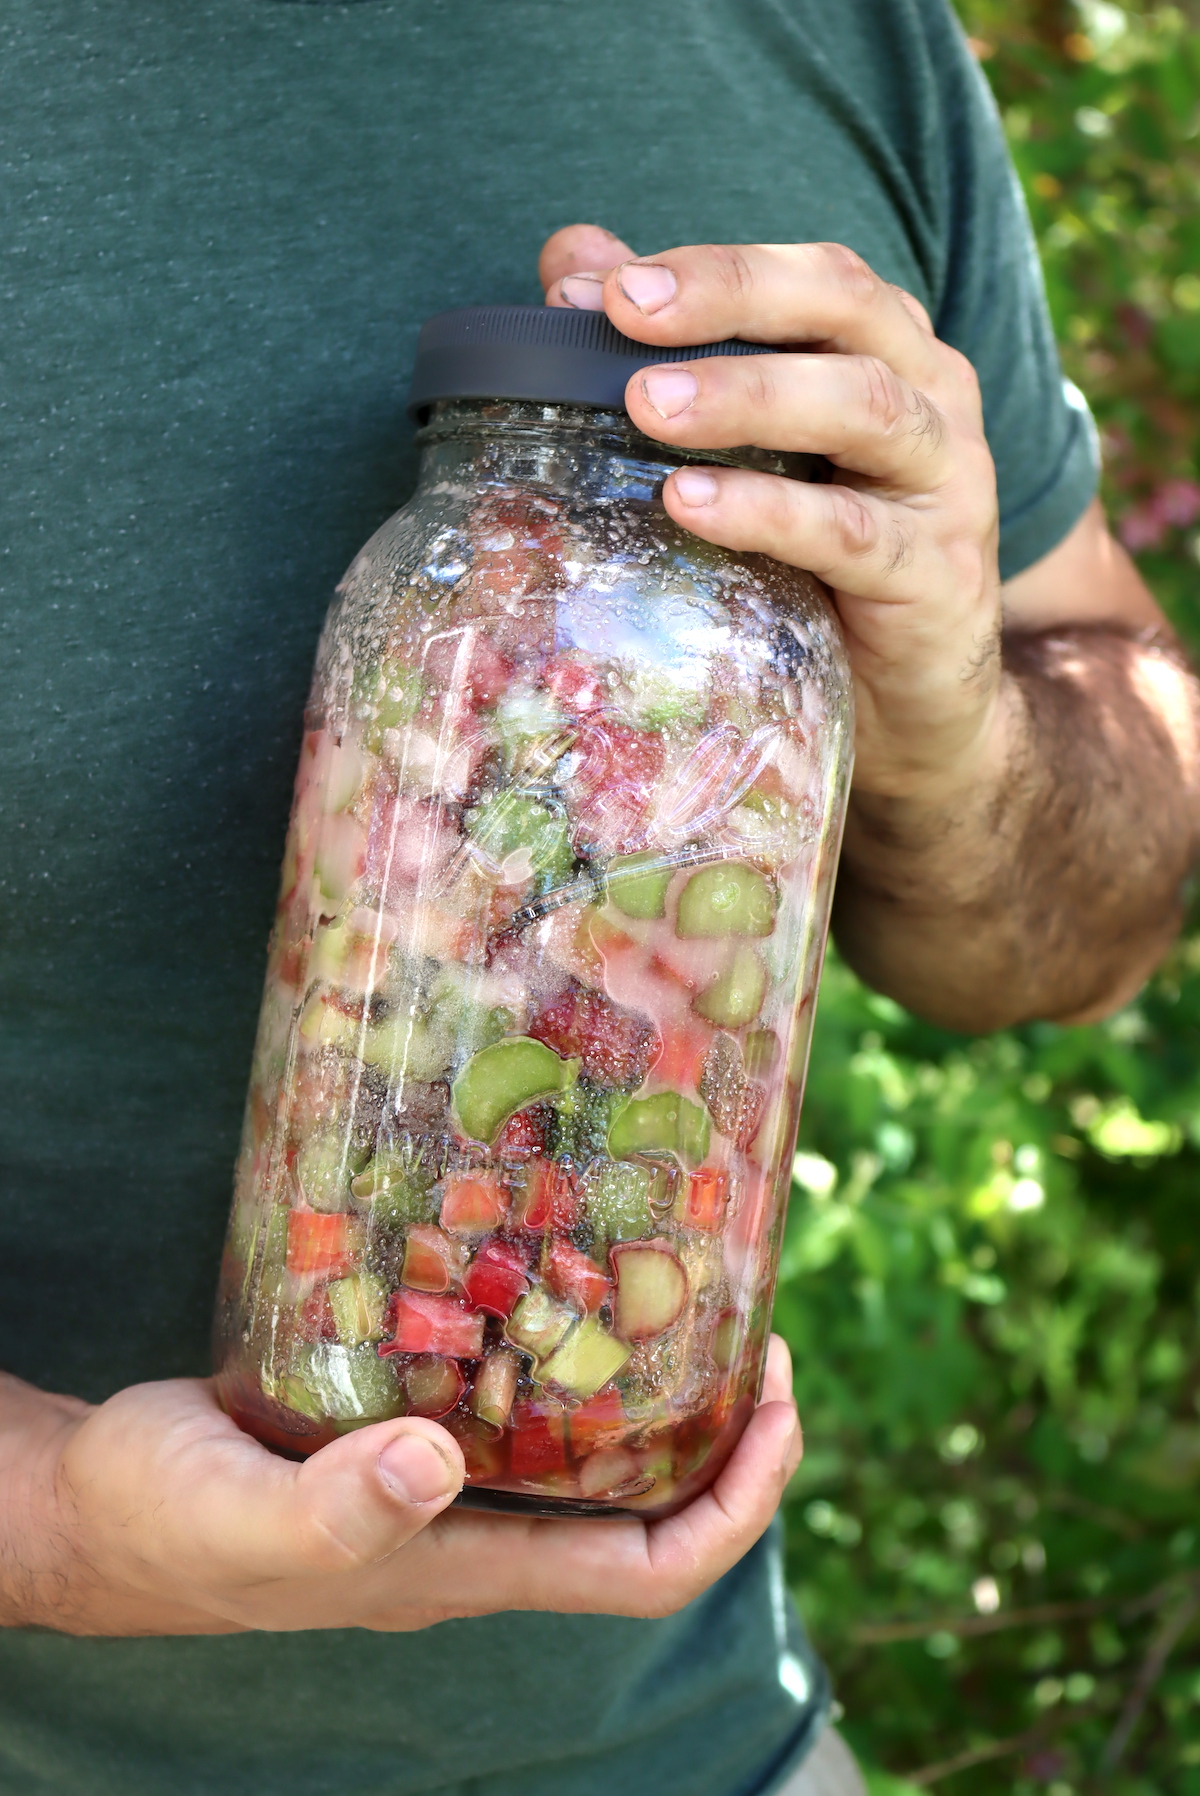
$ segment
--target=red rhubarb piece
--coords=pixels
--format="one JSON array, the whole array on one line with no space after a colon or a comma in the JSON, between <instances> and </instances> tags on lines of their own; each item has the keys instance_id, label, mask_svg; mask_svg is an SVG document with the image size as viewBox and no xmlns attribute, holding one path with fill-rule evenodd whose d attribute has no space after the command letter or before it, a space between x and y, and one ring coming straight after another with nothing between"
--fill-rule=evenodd
<instances>
[{"instance_id":1,"label":"red rhubarb piece","mask_svg":"<svg viewBox=\"0 0 1200 1796\"><path fill-rule=\"evenodd\" d=\"M561 656L547 666L544 676L544 684L562 711L578 716L597 710L604 703L605 695L603 682L598 673L584 664Z\"/></svg>"},{"instance_id":2,"label":"red rhubarb piece","mask_svg":"<svg viewBox=\"0 0 1200 1796\"><path fill-rule=\"evenodd\" d=\"M595 722L581 728L576 746L583 757L575 776L576 810L580 834L592 837L611 852L625 852L640 845L650 805L663 768L664 746L660 735L612 722Z\"/></svg>"},{"instance_id":3,"label":"red rhubarb piece","mask_svg":"<svg viewBox=\"0 0 1200 1796\"><path fill-rule=\"evenodd\" d=\"M521 1295L529 1288L529 1278L525 1261L517 1249L507 1243L493 1240L484 1243L472 1261L463 1281L463 1294L472 1307L489 1315L507 1320Z\"/></svg>"},{"instance_id":4,"label":"red rhubarb piece","mask_svg":"<svg viewBox=\"0 0 1200 1796\"><path fill-rule=\"evenodd\" d=\"M566 1415L560 1405L531 1401L516 1405L512 1412L511 1472L516 1477L535 1478L544 1472L563 1470L566 1460Z\"/></svg>"},{"instance_id":5,"label":"red rhubarb piece","mask_svg":"<svg viewBox=\"0 0 1200 1796\"><path fill-rule=\"evenodd\" d=\"M629 1425L618 1390L608 1389L601 1392L569 1413L568 1422L572 1451L578 1457L583 1457L598 1449L616 1444L622 1439Z\"/></svg>"},{"instance_id":6,"label":"red rhubarb piece","mask_svg":"<svg viewBox=\"0 0 1200 1796\"><path fill-rule=\"evenodd\" d=\"M553 1294L562 1300L574 1304L585 1313L594 1313L601 1308L611 1290L611 1282L600 1266L562 1237L555 1237L551 1242L544 1266L545 1282Z\"/></svg>"},{"instance_id":7,"label":"red rhubarb piece","mask_svg":"<svg viewBox=\"0 0 1200 1796\"><path fill-rule=\"evenodd\" d=\"M533 1232L541 1232L548 1228L566 1231L575 1226L581 1214L581 1200L576 1179L571 1169L561 1163L542 1159L535 1159L530 1164L525 1182L517 1198L516 1219L520 1228Z\"/></svg>"},{"instance_id":8,"label":"red rhubarb piece","mask_svg":"<svg viewBox=\"0 0 1200 1796\"><path fill-rule=\"evenodd\" d=\"M393 1328L394 1338L380 1346L380 1355L392 1353L435 1354L450 1358L478 1358L482 1351L485 1318L455 1298L401 1290L394 1295L389 1312L389 1325Z\"/></svg>"},{"instance_id":9,"label":"red rhubarb piece","mask_svg":"<svg viewBox=\"0 0 1200 1796\"><path fill-rule=\"evenodd\" d=\"M484 1233L499 1226L506 1214L509 1204L509 1193L495 1173L455 1174L446 1179L439 1220L444 1229L462 1233Z\"/></svg>"},{"instance_id":10,"label":"red rhubarb piece","mask_svg":"<svg viewBox=\"0 0 1200 1796\"><path fill-rule=\"evenodd\" d=\"M654 1064L655 1079L676 1089L689 1090L698 1089L704 1066L713 1038L712 1030L689 1021L663 1030L661 1050Z\"/></svg>"},{"instance_id":11,"label":"red rhubarb piece","mask_svg":"<svg viewBox=\"0 0 1200 1796\"><path fill-rule=\"evenodd\" d=\"M297 1274L312 1274L327 1278L341 1277L352 1269L358 1252L360 1231L353 1226L354 1219L343 1213L322 1213L292 1210L288 1214L286 1262L288 1271Z\"/></svg>"},{"instance_id":12,"label":"red rhubarb piece","mask_svg":"<svg viewBox=\"0 0 1200 1796\"><path fill-rule=\"evenodd\" d=\"M330 1305L326 1288L322 1285L312 1292L298 1312L296 1326L297 1337L303 1341L335 1341L339 1338L336 1320Z\"/></svg>"},{"instance_id":13,"label":"red rhubarb piece","mask_svg":"<svg viewBox=\"0 0 1200 1796\"><path fill-rule=\"evenodd\" d=\"M466 632L452 631L430 643L423 660L423 672L429 686L443 692L449 691L454 681L454 695L471 708L485 707L494 704L508 688L512 672L511 664L484 635L476 632L472 641L465 641Z\"/></svg>"},{"instance_id":14,"label":"red rhubarb piece","mask_svg":"<svg viewBox=\"0 0 1200 1796\"><path fill-rule=\"evenodd\" d=\"M539 1112L537 1105L528 1109L519 1111L505 1124L493 1145L494 1152L501 1158L529 1154L537 1154L544 1149L546 1126L544 1113Z\"/></svg>"},{"instance_id":15,"label":"red rhubarb piece","mask_svg":"<svg viewBox=\"0 0 1200 1796\"><path fill-rule=\"evenodd\" d=\"M767 1088L761 1081L751 1079L747 1081L739 1115L736 1137L736 1145L745 1152L753 1141L761 1123L766 1102Z\"/></svg>"},{"instance_id":16,"label":"red rhubarb piece","mask_svg":"<svg viewBox=\"0 0 1200 1796\"><path fill-rule=\"evenodd\" d=\"M680 1213L677 1217L685 1226L716 1233L721 1227L729 1193L729 1177L726 1171L702 1166L690 1174L682 1189L680 1197Z\"/></svg>"},{"instance_id":17,"label":"red rhubarb piece","mask_svg":"<svg viewBox=\"0 0 1200 1796\"><path fill-rule=\"evenodd\" d=\"M597 1082L633 1088L644 1081L653 1050L658 1046L657 1033L651 1021L636 1012L619 1007L601 993L572 980L533 1019L527 1032L565 1059L580 1058L584 1074Z\"/></svg>"}]
</instances>

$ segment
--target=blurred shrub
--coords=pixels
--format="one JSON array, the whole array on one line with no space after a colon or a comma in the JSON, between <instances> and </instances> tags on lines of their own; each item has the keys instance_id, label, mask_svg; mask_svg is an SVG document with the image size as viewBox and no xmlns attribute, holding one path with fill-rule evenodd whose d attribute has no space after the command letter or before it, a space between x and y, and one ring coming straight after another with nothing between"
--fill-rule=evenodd
<instances>
[{"instance_id":1,"label":"blurred shrub","mask_svg":"<svg viewBox=\"0 0 1200 1796\"><path fill-rule=\"evenodd\" d=\"M1135 1005L1096 1028L1031 1027L976 1041L939 1032L862 987L832 959L823 990L776 1316L794 1351L809 1452L787 1501L790 1572L808 1620L834 1671L849 1736L878 1773L875 1796L901 1796L905 1772L949 1795L1200 1795L1200 1017L1200 933L1191 934ZM1109 508L1184 637L1200 647L1200 482L1200 24L1175 8L961 0L960 11L998 96L1044 253L1050 297L1068 371L1090 397L1103 433Z\"/></svg>"}]
</instances>

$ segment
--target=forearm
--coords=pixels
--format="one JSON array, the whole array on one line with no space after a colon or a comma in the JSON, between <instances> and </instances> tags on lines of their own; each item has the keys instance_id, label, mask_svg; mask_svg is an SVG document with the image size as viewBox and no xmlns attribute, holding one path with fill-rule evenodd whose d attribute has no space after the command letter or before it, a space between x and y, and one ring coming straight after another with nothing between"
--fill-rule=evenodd
<instances>
[{"instance_id":1,"label":"forearm","mask_svg":"<svg viewBox=\"0 0 1200 1796\"><path fill-rule=\"evenodd\" d=\"M1102 1014L1132 997L1169 945L1181 919L1183 886L1196 860L1200 815L1196 720L1200 710L1196 684L1175 643L1163 632L1133 636L1101 627L1008 634L1004 644L1004 671L985 762L958 796L935 805L856 793L852 797L835 907L835 935L844 954L866 981L926 1018L976 1032L1039 1017L1068 1021Z\"/></svg>"}]
</instances>

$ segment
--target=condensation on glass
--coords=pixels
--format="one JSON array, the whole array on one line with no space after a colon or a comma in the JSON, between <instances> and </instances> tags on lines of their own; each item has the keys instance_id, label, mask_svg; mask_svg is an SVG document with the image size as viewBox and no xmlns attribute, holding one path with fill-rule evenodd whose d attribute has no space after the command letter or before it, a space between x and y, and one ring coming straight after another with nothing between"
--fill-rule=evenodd
<instances>
[{"instance_id":1,"label":"condensation on glass","mask_svg":"<svg viewBox=\"0 0 1200 1796\"><path fill-rule=\"evenodd\" d=\"M674 461L619 416L574 405L441 403L424 429L420 490L365 546L341 583L321 640L299 767L223 1267L216 1328L219 1399L242 1427L282 1453L306 1456L350 1429L409 1413L437 1419L462 1445L471 1503L552 1513L671 1513L713 1480L756 1403L850 763L850 680L835 619L818 581L769 561L715 549L672 524L657 494Z\"/></svg>"}]
</instances>

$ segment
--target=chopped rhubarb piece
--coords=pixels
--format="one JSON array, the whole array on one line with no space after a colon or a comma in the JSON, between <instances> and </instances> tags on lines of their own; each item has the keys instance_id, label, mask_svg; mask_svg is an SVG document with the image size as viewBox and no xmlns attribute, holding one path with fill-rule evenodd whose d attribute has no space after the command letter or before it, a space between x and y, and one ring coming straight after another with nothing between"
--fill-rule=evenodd
<instances>
[{"instance_id":1,"label":"chopped rhubarb piece","mask_svg":"<svg viewBox=\"0 0 1200 1796\"><path fill-rule=\"evenodd\" d=\"M521 1111L511 1117L501 1130L494 1144L494 1149L497 1155L504 1158L529 1154L539 1154L545 1146L546 1117L535 1108Z\"/></svg>"},{"instance_id":2,"label":"chopped rhubarb piece","mask_svg":"<svg viewBox=\"0 0 1200 1796\"><path fill-rule=\"evenodd\" d=\"M725 1372L730 1371L738 1359L745 1336L744 1320L736 1309L730 1308L722 1312L717 1322L712 1343L712 1357L719 1370Z\"/></svg>"},{"instance_id":3,"label":"chopped rhubarb piece","mask_svg":"<svg viewBox=\"0 0 1200 1796\"><path fill-rule=\"evenodd\" d=\"M709 1144L709 1120L704 1111L677 1092L668 1090L627 1102L614 1118L608 1133L608 1151L615 1160L631 1153L677 1153L686 1163L694 1165L703 1160Z\"/></svg>"},{"instance_id":4,"label":"chopped rhubarb piece","mask_svg":"<svg viewBox=\"0 0 1200 1796\"><path fill-rule=\"evenodd\" d=\"M485 1317L480 1313L471 1311L456 1298L401 1290L394 1295L390 1306L389 1321L395 1337L378 1348L381 1355L397 1352L418 1354L431 1353L450 1358L478 1359L482 1351Z\"/></svg>"},{"instance_id":5,"label":"chopped rhubarb piece","mask_svg":"<svg viewBox=\"0 0 1200 1796\"><path fill-rule=\"evenodd\" d=\"M757 1029L747 1034L743 1046L743 1055L747 1071L751 1074L770 1073L779 1057L780 1047L777 1035L771 1029Z\"/></svg>"},{"instance_id":6,"label":"chopped rhubarb piece","mask_svg":"<svg viewBox=\"0 0 1200 1796\"><path fill-rule=\"evenodd\" d=\"M767 1098L767 1088L762 1082L750 1079L747 1083L739 1116L735 1138L737 1146L744 1151L750 1147L758 1132L762 1120ZM786 1107L786 1093L783 1100Z\"/></svg>"},{"instance_id":7,"label":"chopped rhubarb piece","mask_svg":"<svg viewBox=\"0 0 1200 1796\"><path fill-rule=\"evenodd\" d=\"M526 1263L517 1249L508 1243L491 1240L484 1243L471 1263L463 1282L463 1294L472 1307L507 1321L518 1300L529 1289L529 1277Z\"/></svg>"},{"instance_id":8,"label":"chopped rhubarb piece","mask_svg":"<svg viewBox=\"0 0 1200 1796\"><path fill-rule=\"evenodd\" d=\"M747 944L739 944L729 964L693 1003L698 1014L714 1024L729 1028L740 1028L754 1021L760 1012L767 988L767 973L765 965L756 951Z\"/></svg>"},{"instance_id":9,"label":"chopped rhubarb piece","mask_svg":"<svg viewBox=\"0 0 1200 1796\"><path fill-rule=\"evenodd\" d=\"M729 1195L729 1175L725 1171L704 1166L690 1174L686 1182L681 1184L674 1219L686 1227L716 1233L721 1227Z\"/></svg>"},{"instance_id":10,"label":"chopped rhubarb piece","mask_svg":"<svg viewBox=\"0 0 1200 1796\"><path fill-rule=\"evenodd\" d=\"M583 1497L594 1500L605 1497L616 1498L640 1488L647 1488L650 1482L637 1458L627 1448L613 1447L593 1453L581 1467L579 1473L580 1492Z\"/></svg>"},{"instance_id":11,"label":"chopped rhubarb piece","mask_svg":"<svg viewBox=\"0 0 1200 1796\"><path fill-rule=\"evenodd\" d=\"M365 869L367 850L367 834L362 825L352 815L338 814L322 818L319 842L315 858L315 871L323 899L335 907L342 901Z\"/></svg>"},{"instance_id":12,"label":"chopped rhubarb piece","mask_svg":"<svg viewBox=\"0 0 1200 1796\"><path fill-rule=\"evenodd\" d=\"M516 1204L516 1221L521 1228L533 1232L540 1232L548 1228L563 1230L572 1228L578 1220L581 1206L577 1182L571 1168L556 1162L538 1158L530 1162L524 1183L518 1194Z\"/></svg>"},{"instance_id":13,"label":"chopped rhubarb piece","mask_svg":"<svg viewBox=\"0 0 1200 1796\"><path fill-rule=\"evenodd\" d=\"M344 1213L321 1213L293 1210L288 1213L286 1262L288 1271L297 1274L312 1274L326 1278L340 1278L351 1271L362 1248L362 1229L357 1220Z\"/></svg>"},{"instance_id":14,"label":"chopped rhubarb piece","mask_svg":"<svg viewBox=\"0 0 1200 1796\"><path fill-rule=\"evenodd\" d=\"M511 664L474 626L462 630L446 632L431 640L423 658L423 672L427 686L444 692L450 690L455 698L469 708L486 707L495 703L508 688L512 672ZM474 640L466 641L469 630Z\"/></svg>"},{"instance_id":15,"label":"chopped rhubarb piece","mask_svg":"<svg viewBox=\"0 0 1200 1796\"><path fill-rule=\"evenodd\" d=\"M458 1442L463 1453L467 1479L475 1483L485 1482L504 1476L506 1454L505 1443L496 1426L467 1413L459 1407L446 1415L441 1424Z\"/></svg>"},{"instance_id":16,"label":"chopped rhubarb piece","mask_svg":"<svg viewBox=\"0 0 1200 1796\"><path fill-rule=\"evenodd\" d=\"M543 1287L536 1286L519 1299L504 1331L508 1340L535 1359L541 1359L552 1353L577 1319L575 1311L555 1300Z\"/></svg>"},{"instance_id":17,"label":"chopped rhubarb piece","mask_svg":"<svg viewBox=\"0 0 1200 1796\"><path fill-rule=\"evenodd\" d=\"M724 861L703 868L691 877L680 895L676 919L676 934L682 938L719 937L733 935L764 937L771 934L775 925L777 894L771 882L758 870L736 861Z\"/></svg>"},{"instance_id":18,"label":"chopped rhubarb piece","mask_svg":"<svg viewBox=\"0 0 1200 1796\"><path fill-rule=\"evenodd\" d=\"M583 1457L601 1448L619 1443L630 1426L619 1391L613 1388L602 1391L570 1412L568 1420L572 1450L576 1456Z\"/></svg>"},{"instance_id":19,"label":"chopped rhubarb piece","mask_svg":"<svg viewBox=\"0 0 1200 1796\"><path fill-rule=\"evenodd\" d=\"M387 1288L381 1279L372 1274L364 1272L332 1282L327 1288L330 1311L335 1321L338 1338L348 1347L381 1338L383 1330L383 1319L387 1301Z\"/></svg>"},{"instance_id":20,"label":"chopped rhubarb piece","mask_svg":"<svg viewBox=\"0 0 1200 1796\"><path fill-rule=\"evenodd\" d=\"M563 1469L566 1458L566 1414L560 1405L542 1400L519 1403L512 1411L511 1472L517 1478L536 1478L539 1474Z\"/></svg>"},{"instance_id":21,"label":"chopped rhubarb piece","mask_svg":"<svg viewBox=\"0 0 1200 1796\"><path fill-rule=\"evenodd\" d=\"M445 1182L440 1218L443 1228L460 1233L483 1233L498 1227L506 1215L510 1199L508 1191L495 1173L449 1175Z\"/></svg>"},{"instance_id":22,"label":"chopped rhubarb piece","mask_svg":"<svg viewBox=\"0 0 1200 1796\"><path fill-rule=\"evenodd\" d=\"M538 1383L555 1388L569 1397L586 1400L594 1396L620 1371L630 1357L631 1348L611 1335L595 1317L589 1317L576 1324L557 1348L536 1366L534 1375Z\"/></svg>"},{"instance_id":23,"label":"chopped rhubarb piece","mask_svg":"<svg viewBox=\"0 0 1200 1796\"><path fill-rule=\"evenodd\" d=\"M297 1312L295 1330L297 1340L309 1342L326 1341L338 1341L339 1333L336 1317L330 1303L327 1288L320 1285L315 1291L311 1292Z\"/></svg>"},{"instance_id":24,"label":"chopped rhubarb piece","mask_svg":"<svg viewBox=\"0 0 1200 1796\"><path fill-rule=\"evenodd\" d=\"M413 1360L404 1368L403 1379L411 1413L433 1419L443 1416L456 1407L466 1388L466 1382L456 1360L425 1354Z\"/></svg>"},{"instance_id":25,"label":"chopped rhubarb piece","mask_svg":"<svg viewBox=\"0 0 1200 1796\"><path fill-rule=\"evenodd\" d=\"M545 1281L554 1295L588 1313L593 1313L601 1308L611 1288L610 1280L595 1262L562 1237L555 1237L551 1242L544 1266Z\"/></svg>"},{"instance_id":26,"label":"chopped rhubarb piece","mask_svg":"<svg viewBox=\"0 0 1200 1796\"><path fill-rule=\"evenodd\" d=\"M662 919L665 915L667 890L674 870L670 865L664 866L662 855L653 851L645 851L635 855L616 857L609 863L606 878L608 894L615 907L627 917L642 920Z\"/></svg>"},{"instance_id":27,"label":"chopped rhubarb piece","mask_svg":"<svg viewBox=\"0 0 1200 1796\"><path fill-rule=\"evenodd\" d=\"M563 656L550 663L545 669L543 683L563 712L573 715L584 715L600 708L606 698L602 677L586 665Z\"/></svg>"},{"instance_id":28,"label":"chopped rhubarb piece","mask_svg":"<svg viewBox=\"0 0 1200 1796\"><path fill-rule=\"evenodd\" d=\"M417 1224L410 1227L406 1239L401 1282L406 1286L419 1291L436 1294L448 1291L461 1280L467 1254L462 1244L453 1240L443 1230L432 1225Z\"/></svg>"},{"instance_id":29,"label":"chopped rhubarb piece","mask_svg":"<svg viewBox=\"0 0 1200 1796\"><path fill-rule=\"evenodd\" d=\"M684 1089L697 1089L706 1057L713 1039L712 1030L691 1021L662 1029L660 1050L653 1066L655 1078L665 1084Z\"/></svg>"},{"instance_id":30,"label":"chopped rhubarb piece","mask_svg":"<svg viewBox=\"0 0 1200 1796\"><path fill-rule=\"evenodd\" d=\"M505 1428L510 1420L521 1363L519 1355L508 1347L498 1347L488 1354L476 1374L469 1404L472 1411L480 1420L494 1427Z\"/></svg>"},{"instance_id":31,"label":"chopped rhubarb piece","mask_svg":"<svg viewBox=\"0 0 1200 1796\"><path fill-rule=\"evenodd\" d=\"M658 1045L656 1029L646 1017L615 1005L601 993L572 980L537 1015L529 1026L529 1035L547 1045L564 1058L579 1058L584 1075L595 1082L634 1088L643 1082L653 1053Z\"/></svg>"},{"instance_id":32,"label":"chopped rhubarb piece","mask_svg":"<svg viewBox=\"0 0 1200 1796\"><path fill-rule=\"evenodd\" d=\"M616 1288L613 1307L615 1332L622 1340L634 1341L653 1339L672 1326L682 1313L688 1296L688 1281L683 1267L666 1239L616 1245L611 1252Z\"/></svg>"},{"instance_id":33,"label":"chopped rhubarb piece","mask_svg":"<svg viewBox=\"0 0 1200 1796\"><path fill-rule=\"evenodd\" d=\"M452 1098L455 1114L468 1138L491 1144L513 1113L570 1087L579 1072L576 1063L563 1059L541 1041L527 1036L506 1038L478 1051L470 1058L452 1083Z\"/></svg>"},{"instance_id":34,"label":"chopped rhubarb piece","mask_svg":"<svg viewBox=\"0 0 1200 1796\"><path fill-rule=\"evenodd\" d=\"M580 731L576 746L582 758L574 779L578 837L592 839L611 852L620 853L639 847L644 838L645 822L665 759L662 735L606 720L587 724Z\"/></svg>"}]
</instances>

